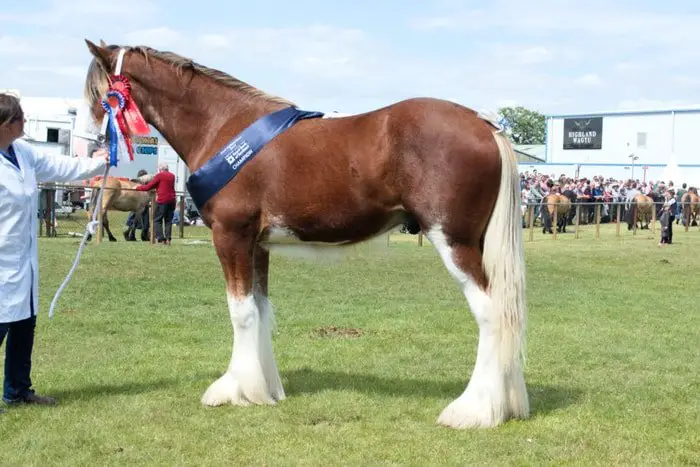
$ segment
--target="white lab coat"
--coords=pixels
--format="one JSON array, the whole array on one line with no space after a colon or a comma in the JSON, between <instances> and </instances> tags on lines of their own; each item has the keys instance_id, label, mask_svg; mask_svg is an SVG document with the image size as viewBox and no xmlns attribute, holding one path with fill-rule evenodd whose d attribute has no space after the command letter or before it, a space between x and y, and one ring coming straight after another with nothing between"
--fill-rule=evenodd
<instances>
[{"instance_id":1,"label":"white lab coat","mask_svg":"<svg viewBox=\"0 0 700 467\"><path fill-rule=\"evenodd\" d=\"M38 225L38 182L66 182L86 179L104 172L107 162L103 159L75 158L42 154L25 141L17 139L12 145L21 169L18 169L0 154L0 323L14 322L32 317L30 302L30 290L33 297L33 312L37 315L38 305L38 260L37 247Z\"/></svg>"}]
</instances>

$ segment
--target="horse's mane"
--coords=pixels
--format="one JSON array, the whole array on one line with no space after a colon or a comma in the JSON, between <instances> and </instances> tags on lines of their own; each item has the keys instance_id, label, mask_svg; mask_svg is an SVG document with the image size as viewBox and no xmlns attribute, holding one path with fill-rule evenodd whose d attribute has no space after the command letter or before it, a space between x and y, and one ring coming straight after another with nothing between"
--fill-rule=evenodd
<instances>
[{"instance_id":1,"label":"horse's mane","mask_svg":"<svg viewBox=\"0 0 700 467\"><path fill-rule=\"evenodd\" d=\"M190 59L168 51L161 51L145 46L130 46L125 48L126 52L137 52L142 54L148 63L149 58L161 59L175 68L176 73L180 74L186 69L198 74L208 77L223 85L237 90L249 97L286 105L296 105L283 98L271 95L232 76L222 71L207 67L197 63ZM89 67L84 90L85 98L92 104L102 99L107 88L108 73L97 60L93 59ZM119 50L122 46L113 45L105 47L110 50ZM110 64L113 68L115 63Z\"/></svg>"}]
</instances>

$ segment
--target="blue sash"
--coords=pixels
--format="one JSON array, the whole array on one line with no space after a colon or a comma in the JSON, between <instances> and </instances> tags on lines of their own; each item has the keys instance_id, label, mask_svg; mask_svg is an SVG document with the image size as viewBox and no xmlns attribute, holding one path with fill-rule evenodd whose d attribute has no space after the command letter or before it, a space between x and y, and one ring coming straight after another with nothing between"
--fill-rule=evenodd
<instances>
[{"instance_id":1,"label":"blue sash","mask_svg":"<svg viewBox=\"0 0 700 467\"><path fill-rule=\"evenodd\" d=\"M300 120L305 119L322 117L324 113L298 110L294 107L288 107L262 117L256 121L235 137L214 156L188 178L187 185L188 190L197 208L201 210L205 203L235 177L244 165L249 161L270 141Z\"/></svg>"}]
</instances>

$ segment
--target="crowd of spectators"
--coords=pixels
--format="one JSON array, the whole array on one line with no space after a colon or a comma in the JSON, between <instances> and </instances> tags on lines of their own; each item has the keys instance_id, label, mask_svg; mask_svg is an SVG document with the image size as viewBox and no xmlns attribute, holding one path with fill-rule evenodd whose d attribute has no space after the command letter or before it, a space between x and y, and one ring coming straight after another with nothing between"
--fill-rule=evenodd
<instances>
[{"instance_id":1,"label":"crowd of spectators","mask_svg":"<svg viewBox=\"0 0 700 467\"><path fill-rule=\"evenodd\" d=\"M601 214L601 222L616 222L616 210L611 208L614 203L627 203L637 194L641 193L650 196L660 206L669 199L675 199L673 206L676 222L680 220L681 198L689 189L686 183L676 186L673 181L663 181L617 180L611 177L597 176L590 178L569 177L564 174L559 176L542 174L536 171L520 173L520 182L523 210L523 215L528 205L535 205L535 216L539 215L539 206L543 198L550 193L559 193L578 203L591 203L590 206L582 206L580 223L584 224L594 222L594 203L602 203Z\"/></svg>"}]
</instances>

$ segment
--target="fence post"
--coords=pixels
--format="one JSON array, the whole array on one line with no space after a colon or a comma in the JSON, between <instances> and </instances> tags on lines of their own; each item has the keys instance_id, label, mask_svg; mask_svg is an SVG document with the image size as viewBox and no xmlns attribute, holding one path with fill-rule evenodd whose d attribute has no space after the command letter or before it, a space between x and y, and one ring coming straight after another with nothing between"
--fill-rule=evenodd
<instances>
[{"instance_id":1,"label":"fence post","mask_svg":"<svg viewBox=\"0 0 700 467\"><path fill-rule=\"evenodd\" d=\"M106 205L102 201L100 206L97 218L98 223L96 235L96 243L97 245L101 244L102 239L103 235L103 211L102 206ZM102 200L104 200L105 193L102 193ZM92 208L97 210L97 204ZM96 202L98 197L96 195L95 202ZM102 188L97 188L98 191ZM107 189L105 186L105 190Z\"/></svg>"},{"instance_id":2,"label":"fence post","mask_svg":"<svg viewBox=\"0 0 700 467\"><path fill-rule=\"evenodd\" d=\"M596 239L600 239L600 229L601 211L602 205L599 203L597 203L596 206L595 218L596 226Z\"/></svg>"},{"instance_id":3,"label":"fence post","mask_svg":"<svg viewBox=\"0 0 700 467\"><path fill-rule=\"evenodd\" d=\"M184 237L184 228L185 206L185 197L184 195L180 195L180 210L179 208L180 214L179 236L179 238L183 239Z\"/></svg>"},{"instance_id":4,"label":"fence post","mask_svg":"<svg viewBox=\"0 0 700 467\"><path fill-rule=\"evenodd\" d=\"M621 215L621 203L619 204L617 204L617 216L616 235L618 237L620 237L620 233Z\"/></svg>"},{"instance_id":5,"label":"fence post","mask_svg":"<svg viewBox=\"0 0 700 467\"><path fill-rule=\"evenodd\" d=\"M46 229L48 237L56 237L55 221L56 223L55 210L55 203L54 203L56 191L55 189L51 189L47 191L47 201L46 205L47 221L47 229Z\"/></svg>"},{"instance_id":6,"label":"fence post","mask_svg":"<svg viewBox=\"0 0 700 467\"><path fill-rule=\"evenodd\" d=\"M150 239L150 244L155 244L155 220L154 222L156 204L155 199L155 191L150 191L149 196L150 201L149 218L149 223L151 228L149 229Z\"/></svg>"},{"instance_id":7,"label":"fence post","mask_svg":"<svg viewBox=\"0 0 700 467\"><path fill-rule=\"evenodd\" d=\"M655 234L656 232L656 203L655 201L652 205L652 228L652 233Z\"/></svg>"},{"instance_id":8,"label":"fence post","mask_svg":"<svg viewBox=\"0 0 700 467\"><path fill-rule=\"evenodd\" d=\"M577 203L576 208L576 216L575 235L575 239L579 239L580 237L580 222L581 208L581 204Z\"/></svg>"},{"instance_id":9,"label":"fence post","mask_svg":"<svg viewBox=\"0 0 700 467\"><path fill-rule=\"evenodd\" d=\"M552 217L552 232L553 232L552 236L553 240L556 240L557 236L558 215L558 212L557 205L554 205L554 210Z\"/></svg>"},{"instance_id":10,"label":"fence post","mask_svg":"<svg viewBox=\"0 0 700 467\"><path fill-rule=\"evenodd\" d=\"M535 207L532 203L528 207L528 213L529 235L529 241L534 241L534 211Z\"/></svg>"}]
</instances>

